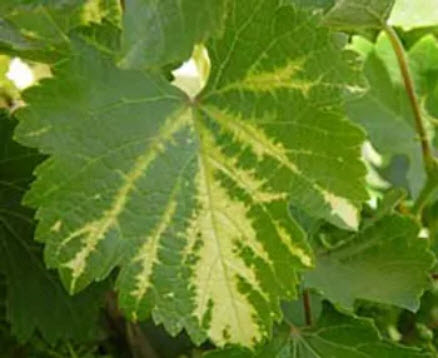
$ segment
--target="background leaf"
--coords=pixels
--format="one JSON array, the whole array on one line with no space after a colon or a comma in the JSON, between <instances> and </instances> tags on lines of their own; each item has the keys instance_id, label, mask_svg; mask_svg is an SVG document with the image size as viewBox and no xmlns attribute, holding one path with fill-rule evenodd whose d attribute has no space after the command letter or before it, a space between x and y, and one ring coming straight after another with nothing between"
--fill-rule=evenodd
<instances>
[{"instance_id":1,"label":"background leaf","mask_svg":"<svg viewBox=\"0 0 438 358\"><path fill-rule=\"evenodd\" d=\"M394 305L414 311L419 308L419 299L423 293L430 285L429 273L435 262L434 256L428 249L428 241L418 238L419 228L412 219L393 214L386 216L364 229L348 243L334 250L321 251L317 256L316 269L305 274L305 285L316 289L333 302L346 309L352 310L356 300L361 299Z\"/></svg>"},{"instance_id":2,"label":"background leaf","mask_svg":"<svg viewBox=\"0 0 438 358\"><path fill-rule=\"evenodd\" d=\"M327 25L346 29L352 29L357 30L363 28L382 28L382 26L386 21L390 14L395 1L396 0L338 0L333 8L325 15L325 22Z\"/></svg>"},{"instance_id":3,"label":"background leaf","mask_svg":"<svg viewBox=\"0 0 438 358\"><path fill-rule=\"evenodd\" d=\"M399 67L388 39L386 35L381 34L374 45L361 38L355 38L352 48L361 53L365 58L364 72L369 84L369 90L363 95L348 100L347 109L351 119L366 128L370 141L376 149L386 160L384 167L392 159L397 156L405 156L408 161L408 169L406 174L409 190L413 199L418 196L426 181L426 174L424 168L421 147L416 130L413 112L401 76ZM408 51L408 58L420 103L431 106L433 102L433 89L435 88L436 66L433 60L434 56L438 55L436 41L430 36L425 36ZM431 138L435 136L433 125L434 120L423 106L423 120Z\"/></svg>"},{"instance_id":4,"label":"background leaf","mask_svg":"<svg viewBox=\"0 0 438 358\"><path fill-rule=\"evenodd\" d=\"M68 35L71 30L85 25L102 23L104 18L115 25L120 24L121 18L121 9L119 0L38 0L30 2L22 0L4 0L0 5L0 47L3 52L36 61L52 63L69 54L70 41Z\"/></svg>"},{"instance_id":5,"label":"background leaf","mask_svg":"<svg viewBox=\"0 0 438 358\"><path fill-rule=\"evenodd\" d=\"M103 297L102 285L89 288L86 292L71 298L61 285L56 275L46 269L42 259L42 248L32 240L34 228L32 211L20 205L22 196L32 178L32 172L37 163L41 162L42 158L36 151L20 146L12 141L12 133L16 122L8 117L5 112L1 110L0 115L0 231L0 271L6 275L7 289L7 318L12 326L12 332L21 341L29 340L37 329L47 341L52 343L60 339L74 339L82 341L94 338L96 334L98 317Z\"/></svg>"},{"instance_id":6,"label":"background leaf","mask_svg":"<svg viewBox=\"0 0 438 358\"><path fill-rule=\"evenodd\" d=\"M214 352L206 355L207 358L281 358L285 357L304 358L325 358L329 357L356 358L412 358L431 357L427 353L393 344L382 340L371 320L352 317L338 313L332 306L326 304L321 317L314 328L283 327L273 341L253 354L247 351L232 348L227 350Z\"/></svg>"},{"instance_id":7,"label":"background leaf","mask_svg":"<svg viewBox=\"0 0 438 358\"><path fill-rule=\"evenodd\" d=\"M400 26L407 30L420 27L438 26L438 0L416 0L415 2L408 0L396 0L389 22L392 26Z\"/></svg>"}]
</instances>

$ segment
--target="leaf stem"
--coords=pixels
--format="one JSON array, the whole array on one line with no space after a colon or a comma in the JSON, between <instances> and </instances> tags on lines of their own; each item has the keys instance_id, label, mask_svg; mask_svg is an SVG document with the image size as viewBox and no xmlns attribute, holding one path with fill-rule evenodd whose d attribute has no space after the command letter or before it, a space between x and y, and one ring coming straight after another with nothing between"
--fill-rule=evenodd
<instances>
[{"instance_id":1,"label":"leaf stem","mask_svg":"<svg viewBox=\"0 0 438 358\"><path fill-rule=\"evenodd\" d=\"M157 355L148 339L138 324L130 323L132 322L126 322L126 328L128 341L131 349L132 356L135 358L158 358L158 355Z\"/></svg>"},{"instance_id":2,"label":"leaf stem","mask_svg":"<svg viewBox=\"0 0 438 358\"><path fill-rule=\"evenodd\" d=\"M305 322L307 326L311 326L313 323L312 315L310 298L310 294L309 289L304 289L303 294L303 302L304 310Z\"/></svg>"},{"instance_id":3,"label":"leaf stem","mask_svg":"<svg viewBox=\"0 0 438 358\"><path fill-rule=\"evenodd\" d=\"M421 144L423 160L427 176L427 181L419 196L414 204L413 210L413 214L420 218L424 208L427 204L438 188L438 161L434 156L431 144L422 118L421 109L410 70L406 53L402 43L394 28L387 24L383 24L384 29L389 38L397 58L408 96L412 107L415 120L416 130L419 136Z\"/></svg>"},{"instance_id":4,"label":"leaf stem","mask_svg":"<svg viewBox=\"0 0 438 358\"><path fill-rule=\"evenodd\" d=\"M403 45L399 37L393 27L385 24L384 29L389 38L397 58L408 96L413 110L417 132L419 136L421 144L423 157L427 173L429 174L431 170L435 167L435 161L424 123L422 118L421 109L415 90L414 82L411 75L405 50Z\"/></svg>"}]
</instances>

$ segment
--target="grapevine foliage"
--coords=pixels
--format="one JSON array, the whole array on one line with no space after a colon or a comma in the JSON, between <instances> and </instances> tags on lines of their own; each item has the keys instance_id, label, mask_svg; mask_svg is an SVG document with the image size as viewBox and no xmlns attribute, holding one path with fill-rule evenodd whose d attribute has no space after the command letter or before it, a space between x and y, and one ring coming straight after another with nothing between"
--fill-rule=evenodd
<instances>
[{"instance_id":1,"label":"grapevine foliage","mask_svg":"<svg viewBox=\"0 0 438 358\"><path fill-rule=\"evenodd\" d=\"M0 301L5 303L0 316L0 343L12 357L16 338L30 357L48 351L82 356L123 355L113 334L127 329L125 338L134 356L144 357L152 351L143 322L151 319L171 336L184 335L189 346L210 342L216 350L203 345L207 357L400 357L433 357L436 323L433 319L435 253L437 248L438 196L437 126L438 110L438 5L422 0L414 11L407 0L161 0L4 0L0 5L0 107L0 220ZM36 82L24 91L15 87L7 68L15 56L32 66ZM198 78L182 76L177 68L187 59L198 71ZM190 352L162 353L166 357Z\"/></svg>"}]
</instances>

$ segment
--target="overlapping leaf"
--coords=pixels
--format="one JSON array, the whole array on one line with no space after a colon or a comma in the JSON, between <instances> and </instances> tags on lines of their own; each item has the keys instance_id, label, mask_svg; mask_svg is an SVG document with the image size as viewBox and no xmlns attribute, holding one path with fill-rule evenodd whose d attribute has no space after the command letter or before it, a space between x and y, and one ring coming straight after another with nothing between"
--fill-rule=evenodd
<instances>
[{"instance_id":1,"label":"overlapping leaf","mask_svg":"<svg viewBox=\"0 0 438 358\"><path fill-rule=\"evenodd\" d=\"M414 311L418 309L420 303L419 299L424 291L429 287L429 273L434 263L434 256L428 249L427 240L418 238L419 228L412 219L393 214L384 217L361 232L348 243L334 250L324 250L317 255L316 270L306 273L305 278L306 285L316 289L333 302L338 304L347 309L352 309L355 301L361 299L394 305Z\"/></svg>"},{"instance_id":2,"label":"overlapping leaf","mask_svg":"<svg viewBox=\"0 0 438 358\"><path fill-rule=\"evenodd\" d=\"M365 73L370 84L370 88L366 95L348 102L348 110L351 119L362 125L366 128L372 143L379 153L390 157L396 155L406 155L409 161L409 169L407 175L413 195L417 196L427 178L424 170L420 144L417 139L413 114L405 89L400 83L392 83L383 61L373 52L367 59L365 65Z\"/></svg>"},{"instance_id":3,"label":"overlapping leaf","mask_svg":"<svg viewBox=\"0 0 438 358\"><path fill-rule=\"evenodd\" d=\"M329 12L325 17L325 21L328 25L343 28L354 29L358 30L362 28L381 28L390 15L395 0L338 0L334 7Z\"/></svg>"},{"instance_id":4,"label":"overlapping leaf","mask_svg":"<svg viewBox=\"0 0 438 358\"><path fill-rule=\"evenodd\" d=\"M35 330L39 330L43 337L52 343L58 339L71 339L84 340L95 336L96 324L98 317L98 313L102 300L102 289L94 287L74 297L70 297L64 289L56 276L51 272L47 271L42 260L42 249L32 240L34 228L31 211L20 204L23 194L32 178L32 172L36 164L43 158L34 151L14 143L11 138L15 122L8 118L2 110L0 117L0 271L6 275L7 289L7 319L11 324L13 333L21 342L29 339Z\"/></svg>"},{"instance_id":5,"label":"overlapping leaf","mask_svg":"<svg viewBox=\"0 0 438 358\"><path fill-rule=\"evenodd\" d=\"M360 148L364 133L344 119L342 93L345 86L355 86L356 73L350 70L343 53L332 41L330 32L317 25L317 20L290 7L279 7L280 0L233 1L222 37L207 44L213 68L206 89L196 98L190 98L158 75L146 72L122 70L113 65L112 59L80 41L73 41L76 56L55 70L55 77L23 95L29 106L21 110L17 136L22 143L39 149L51 157L37 169L37 179L25 201L36 208L39 221L36 237L46 244L45 256L49 266L58 269L67 288L73 293L81 290L93 281L104 279L115 266L122 265L118 286L121 308L133 319L143 319L150 313L173 334L186 327L196 343L208 338L218 345L234 343L250 346L268 336L274 321L280 317L279 298L294 298L298 270L311 266L313 260L302 231L288 213L288 201L304 210L346 228L358 228L360 204L367 198L363 184L365 171L360 159Z\"/></svg>"},{"instance_id":6,"label":"overlapping leaf","mask_svg":"<svg viewBox=\"0 0 438 358\"><path fill-rule=\"evenodd\" d=\"M325 305L322 315L314 328L289 328L285 327L281 329L271 343L262 348L256 354L240 349L230 349L207 354L206 358L297 358L384 358L426 358L431 356L418 350L397 345L387 342L380 337L371 320L351 317L338 313L330 305Z\"/></svg>"},{"instance_id":7,"label":"overlapping leaf","mask_svg":"<svg viewBox=\"0 0 438 358\"><path fill-rule=\"evenodd\" d=\"M34 60L51 62L59 60L60 56L68 53L69 43L68 35L69 31L77 27L93 23L100 23L104 18L115 24L120 23L121 12L119 0L39 0L30 2L26 1L5 0L0 3L0 47L4 51Z\"/></svg>"},{"instance_id":8,"label":"overlapping leaf","mask_svg":"<svg viewBox=\"0 0 438 358\"><path fill-rule=\"evenodd\" d=\"M213 1L205 0L164 0L160 1L150 0L132 0L126 2L123 21L124 26L122 58L120 64L126 68L139 68L163 65L188 59L192 52L194 45L207 39L209 35L216 34L221 31L226 13L228 0L217 0Z\"/></svg>"}]
</instances>

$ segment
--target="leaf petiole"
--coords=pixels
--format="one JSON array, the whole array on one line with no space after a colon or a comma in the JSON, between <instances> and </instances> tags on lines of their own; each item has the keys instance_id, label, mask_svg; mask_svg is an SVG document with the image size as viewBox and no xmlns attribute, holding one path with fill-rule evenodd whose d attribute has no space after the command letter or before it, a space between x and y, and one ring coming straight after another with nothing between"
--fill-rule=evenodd
<instances>
[{"instance_id":1,"label":"leaf petiole","mask_svg":"<svg viewBox=\"0 0 438 358\"><path fill-rule=\"evenodd\" d=\"M434 156L428 135L422 118L421 109L418 98L416 94L414 82L410 71L406 53L403 45L397 33L393 27L385 23L384 22L383 28L389 38L398 61L401 73L413 112L415 121L416 130L420 139L424 164L428 178L426 184L421 193L414 206L413 211L416 216L421 215L422 210L432 196L438 188L438 161Z\"/></svg>"}]
</instances>

